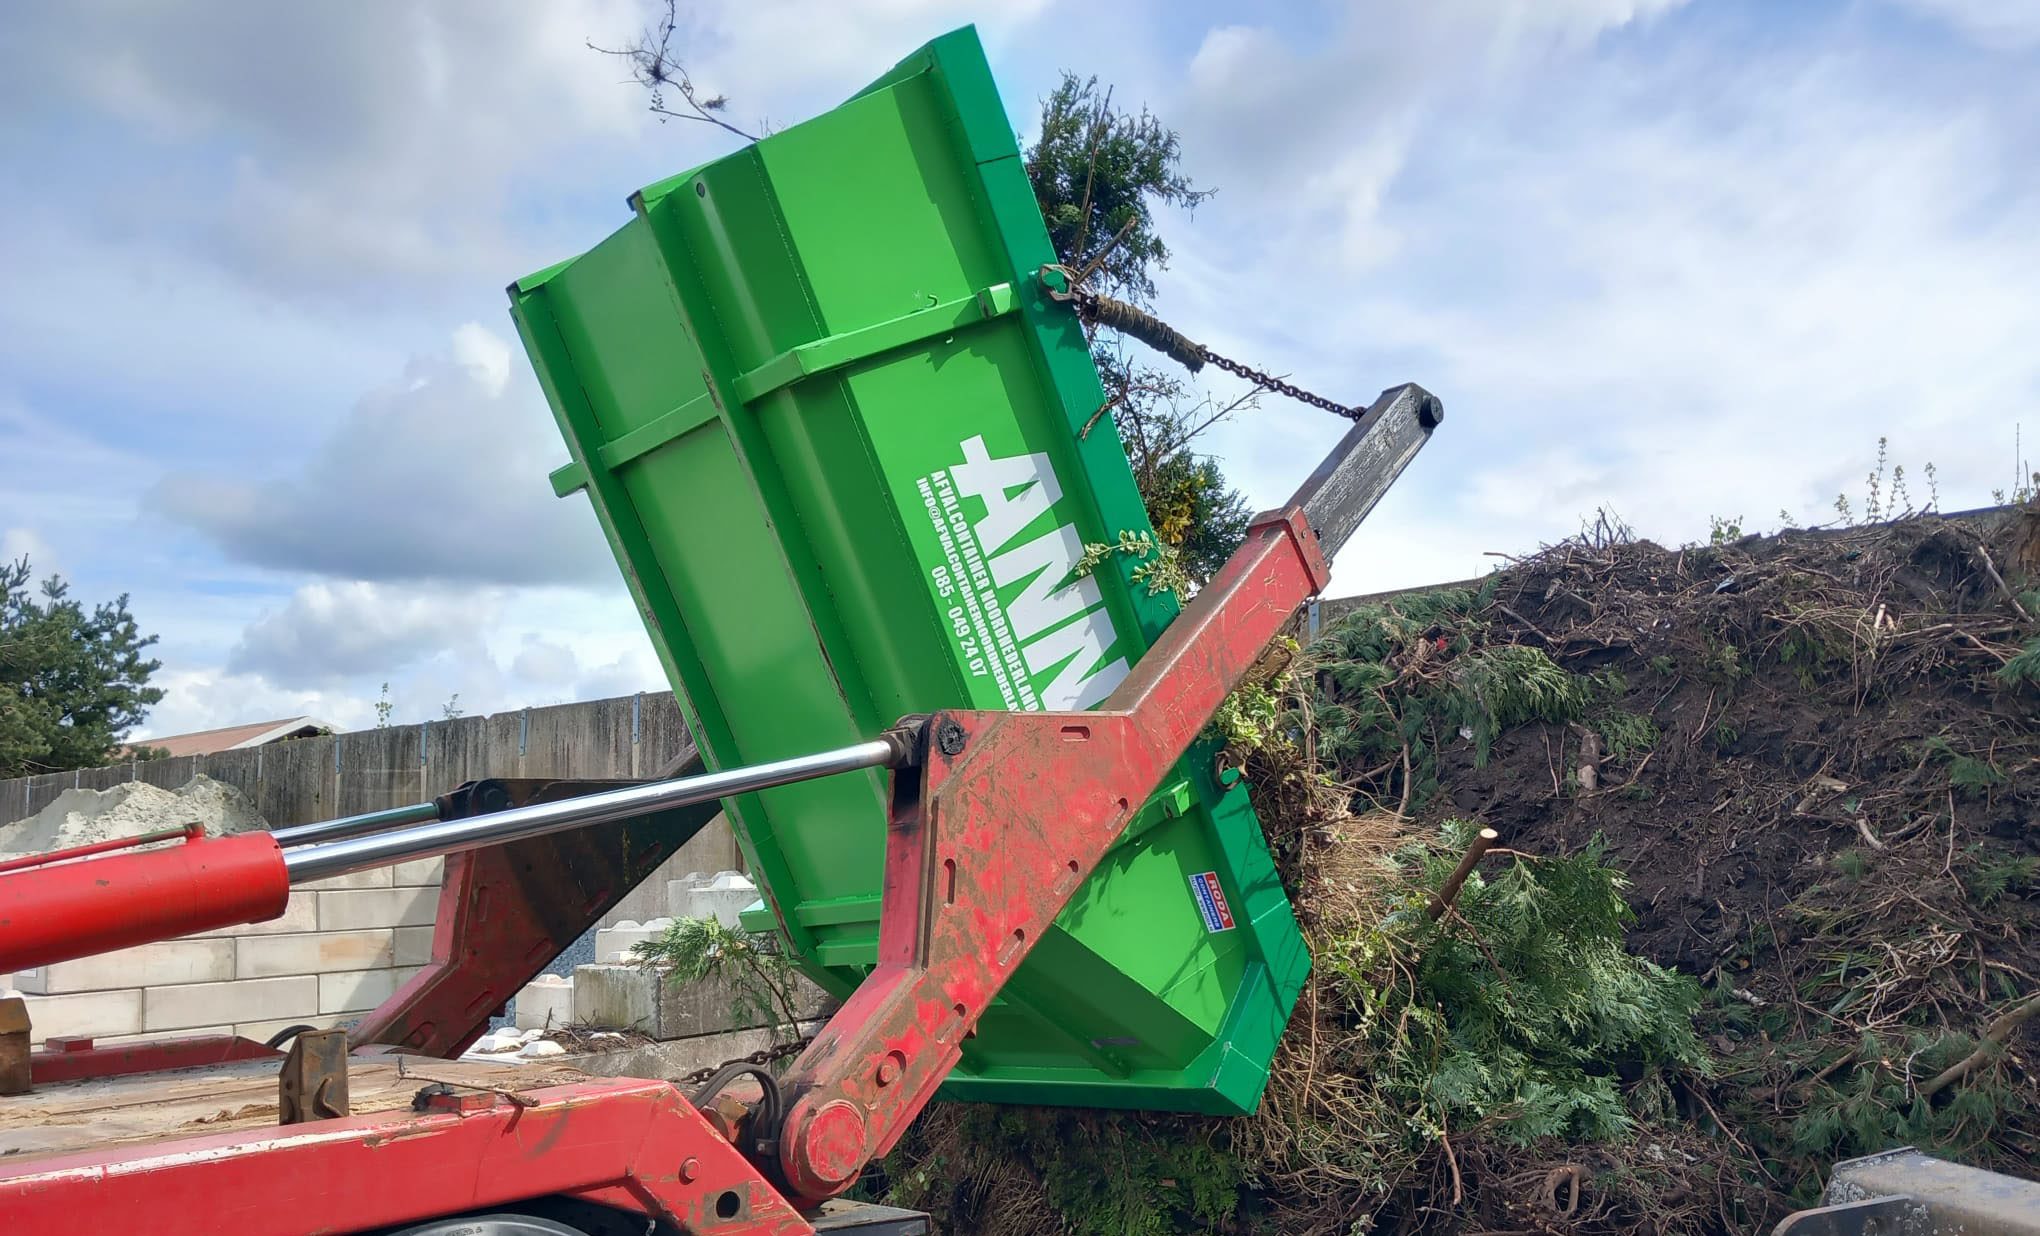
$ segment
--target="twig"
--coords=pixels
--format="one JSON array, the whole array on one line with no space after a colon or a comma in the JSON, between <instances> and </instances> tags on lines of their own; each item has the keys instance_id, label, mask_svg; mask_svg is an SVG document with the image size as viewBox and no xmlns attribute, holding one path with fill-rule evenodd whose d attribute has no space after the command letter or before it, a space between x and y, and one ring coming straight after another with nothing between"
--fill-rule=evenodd
<instances>
[{"instance_id":1,"label":"twig","mask_svg":"<svg viewBox=\"0 0 2040 1236\"><path fill-rule=\"evenodd\" d=\"M1204 420L1184 433L1176 451L1180 452L1212 425L1230 415L1244 405L1257 398L1267 387L1256 385L1219 408ZM1215 401L1207 400L1205 406L1214 406Z\"/></svg>"},{"instance_id":2,"label":"twig","mask_svg":"<svg viewBox=\"0 0 2040 1236\"><path fill-rule=\"evenodd\" d=\"M1403 784L1401 799L1397 812L1398 818L1407 819L1412 790L1411 781L1411 761L1408 743L1406 739L1402 744L1401 759L1401 767Z\"/></svg>"},{"instance_id":3,"label":"twig","mask_svg":"<svg viewBox=\"0 0 2040 1236\"><path fill-rule=\"evenodd\" d=\"M1515 621L1540 640L1548 645L1556 646L1555 642L1531 621L1508 606L1499 602L1495 605L1497 610Z\"/></svg>"},{"instance_id":4,"label":"twig","mask_svg":"<svg viewBox=\"0 0 2040 1236\"><path fill-rule=\"evenodd\" d=\"M2035 992L1993 1020L1985 1029L1976 1049L1963 1059L1922 1085L1918 1092L1923 1099L1960 1080L1986 1061L1996 1048L2004 1044L2011 1034L2040 1010L2040 992Z\"/></svg>"},{"instance_id":5,"label":"twig","mask_svg":"<svg viewBox=\"0 0 2040 1236\"><path fill-rule=\"evenodd\" d=\"M1443 1148L1453 1183L1453 1193L1452 1202L1455 1206L1460 1205L1463 1199L1463 1192L1461 1174L1446 1129L1442 1112L1441 1112L1439 1140Z\"/></svg>"},{"instance_id":6,"label":"twig","mask_svg":"<svg viewBox=\"0 0 2040 1236\"><path fill-rule=\"evenodd\" d=\"M1952 876L1952 859L1956 838L1956 810L1952 788L1948 791L1947 800L1950 818L1947 849L1941 874L1945 876Z\"/></svg>"},{"instance_id":7,"label":"twig","mask_svg":"<svg viewBox=\"0 0 2040 1236\"><path fill-rule=\"evenodd\" d=\"M1476 927L1453 907L1448 907L1445 911L1455 923L1465 929L1469 938L1481 953L1495 974L1505 991L1510 989L1509 976Z\"/></svg>"},{"instance_id":8,"label":"twig","mask_svg":"<svg viewBox=\"0 0 2040 1236\"><path fill-rule=\"evenodd\" d=\"M1819 1084L1854 1061L1857 1055L1856 1050L1852 1048L1844 1053L1809 1079L1807 1084L1810 1086Z\"/></svg>"},{"instance_id":9,"label":"twig","mask_svg":"<svg viewBox=\"0 0 2040 1236\"><path fill-rule=\"evenodd\" d=\"M2030 623L2034 621L2033 617L2025 608L1999 572L1985 547L1979 543L1975 549L1975 556L1987 575L2002 594L2015 613L2024 621Z\"/></svg>"},{"instance_id":10,"label":"twig","mask_svg":"<svg viewBox=\"0 0 2040 1236\"><path fill-rule=\"evenodd\" d=\"M1720 1115L1698 1086L1693 1086L1691 1092L1730 1141L1761 1171L1768 1177L1775 1179L1763 1162L1737 1135L1732 1128Z\"/></svg>"},{"instance_id":11,"label":"twig","mask_svg":"<svg viewBox=\"0 0 2040 1236\"><path fill-rule=\"evenodd\" d=\"M1874 850L1881 851L1887 849L1886 844L1871 831L1864 817L1857 816L1852 821L1856 830L1866 843Z\"/></svg>"},{"instance_id":12,"label":"twig","mask_svg":"<svg viewBox=\"0 0 2040 1236\"><path fill-rule=\"evenodd\" d=\"M1701 736L1707 732L1707 722L1713 706L1717 689L1711 687L1708 698L1703 706L1703 710L1699 721L1689 737L1686 745L1690 748L1695 745Z\"/></svg>"},{"instance_id":13,"label":"twig","mask_svg":"<svg viewBox=\"0 0 2040 1236\"><path fill-rule=\"evenodd\" d=\"M1120 391L1106 399L1084 424L1078 435L1080 441L1087 440L1089 435L1104 415L1124 399L1126 392L1123 386Z\"/></svg>"},{"instance_id":14,"label":"twig","mask_svg":"<svg viewBox=\"0 0 2040 1236\"><path fill-rule=\"evenodd\" d=\"M1073 286L1082 284L1097 270L1116 247L1124 240L1141 218L1140 214L1136 212L1130 216L1113 237L1090 258L1071 281Z\"/></svg>"},{"instance_id":15,"label":"twig","mask_svg":"<svg viewBox=\"0 0 2040 1236\"><path fill-rule=\"evenodd\" d=\"M2008 663L2010 657L1997 651L1981 641L1974 635L1966 631L1957 633L1976 648L1993 657L2001 664Z\"/></svg>"},{"instance_id":16,"label":"twig","mask_svg":"<svg viewBox=\"0 0 2040 1236\"><path fill-rule=\"evenodd\" d=\"M1476 865L1498 838L1499 834L1490 827L1479 830L1458 864L1427 906L1427 917L1435 922L1451 906Z\"/></svg>"},{"instance_id":17,"label":"twig","mask_svg":"<svg viewBox=\"0 0 2040 1236\"><path fill-rule=\"evenodd\" d=\"M1577 1212L1581 1199L1581 1170L1578 1165L1568 1163L1552 1169L1544 1178L1544 1200L1548 1209L1555 1215L1570 1217ZM1570 1196L1563 1206L1559 1201L1561 1188L1570 1184Z\"/></svg>"}]
</instances>

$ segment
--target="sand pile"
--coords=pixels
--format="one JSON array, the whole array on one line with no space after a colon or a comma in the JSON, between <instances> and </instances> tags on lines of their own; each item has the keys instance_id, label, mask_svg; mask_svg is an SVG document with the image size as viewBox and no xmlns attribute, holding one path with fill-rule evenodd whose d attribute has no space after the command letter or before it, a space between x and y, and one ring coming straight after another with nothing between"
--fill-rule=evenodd
<instances>
[{"instance_id":1,"label":"sand pile","mask_svg":"<svg viewBox=\"0 0 2040 1236\"><path fill-rule=\"evenodd\" d=\"M197 820L209 835L234 834L268 827L242 790L199 774L174 792L144 782L130 782L102 791L79 789L66 790L35 816L0 827L0 856L10 857L41 853L178 826Z\"/></svg>"}]
</instances>

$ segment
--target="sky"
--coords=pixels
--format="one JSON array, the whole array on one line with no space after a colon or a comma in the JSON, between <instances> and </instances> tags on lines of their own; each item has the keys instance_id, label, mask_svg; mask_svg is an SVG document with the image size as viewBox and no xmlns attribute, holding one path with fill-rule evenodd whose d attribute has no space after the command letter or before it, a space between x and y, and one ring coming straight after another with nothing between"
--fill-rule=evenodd
<instances>
[{"instance_id":1,"label":"sky","mask_svg":"<svg viewBox=\"0 0 2040 1236\"><path fill-rule=\"evenodd\" d=\"M2015 482L2040 416L2040 0L1360 0L1249 5L1096 0L708 0L683 6L685 63L740 123L785 127L832 105L931 36L975 21L1020 136L1062 70L1095 76L1180 131L1184 171L1216 196L1161 223L1174 258L1158 279L1157 309L1192 338L1353 403L1408 380L1445 400L1445 427L1336 562L1334 595L1466 578L1573 533L1604 508L1661 543L1705 540L1716 517L1755 529L1832 519L1839 492L1860 505L1881 437L1924 505L1929 462L1942 510L1982 505ZM142 736L308 713L348 729L371 724L386 682L395 720L596 698L666 685L584 498L554 499L545 478L567 455L506 314L504 284L589 246L623 222L631 189L735 148L740 139L705 125L657 121L618 64L587 47L626 42L652 15L642 0L376 0L324 5L76 0L10 8L0 34L0 554L64 576L88 600L129 594L168 689ZM1256 507L1279 503L1340 431L1326 414L1271 398L1204 442Z\"/></svg>"}]
</instances>

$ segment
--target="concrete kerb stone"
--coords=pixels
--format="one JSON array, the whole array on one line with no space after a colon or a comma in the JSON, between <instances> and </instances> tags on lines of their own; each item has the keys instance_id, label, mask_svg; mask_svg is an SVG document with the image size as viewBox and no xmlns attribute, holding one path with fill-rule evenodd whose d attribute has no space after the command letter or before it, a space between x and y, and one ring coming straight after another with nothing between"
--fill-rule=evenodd
<instances>
[{"instance_id":1,"label":"concrete kerb stone","mask_svg":"<svg viewBox=\"0 0 2040 1236\"><path fill-rule=\"evenodd\" d=\"M573 979L551 974L543 974L519 991L515 1001L515 1024L519 1030L561 1028L576 1022Z\"/></svg>"},{"instance_id":2,"label":"concrete kerb stone","mask_svg":"<svg viewBox=\"0 0 2040 1236\"><path fill-rule=\"evenodd\" d=\"M631 964L634 960L633 951L637 945L661 939L674 922L673 918L656 918L641 924L628 919L597 931L595 945L595 959L597 963Z\"/></svg>"},{"instance_id":3,"label":"concrete kerb stone","mask_svg":"<svg viewBox=\"0 0 2040 1236\"><path fill-rule=\"evenodd\" d=\"M738 871L722 871L713 874L697 873L667 883L667 903L669 914L675 918L713 918L730 930L739 930L741 911L760 900L755 882Z\"/></svg>"}]
</instances>

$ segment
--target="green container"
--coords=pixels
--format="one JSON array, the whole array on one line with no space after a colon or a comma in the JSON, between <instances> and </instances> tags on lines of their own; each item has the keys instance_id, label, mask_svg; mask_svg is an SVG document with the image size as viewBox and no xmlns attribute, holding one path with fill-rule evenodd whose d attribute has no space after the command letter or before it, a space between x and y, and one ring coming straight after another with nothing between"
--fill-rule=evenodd
<instances>
[{"instance_id":1,"label":"green container","mask_svg":"<svg viewBox=\"0 0 2040 1236\"><path fill-rule=\"evenodd\" d=\"M840 108L634 195L634 219L585 254L515 283L512 311L572 455L553 487L587 491L710 767L759 763L869 739L905 715L941 708L1076 709L1098 704L1179 609L1173 594L1150 595L1118 557L1085 579L1071 574L1083 545L1149 529L1082 334L1071 310L1046 298L1035 273L1054 257L979 42L968 27L934 41ZM988 1010L944 1094L956 1098L1232 1113L1251 1111L1310 961L1243 788L1215 785L1211 749L1191 750ZM768 899L746 921L782 931L808 972L827 989L847 994L875 963L885 817L885 778L868 772L764 791L725 804Z\"/></svg>"}]
</instances>

